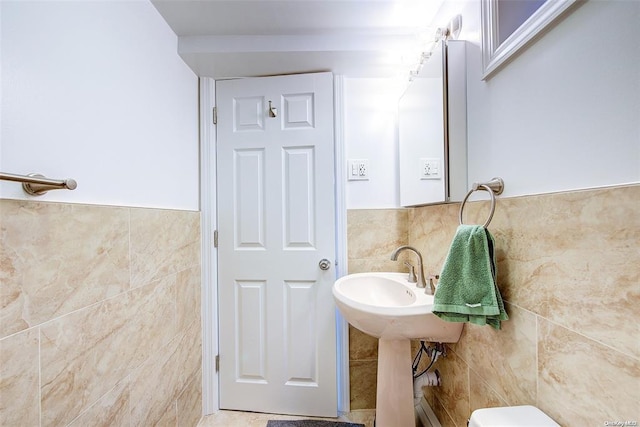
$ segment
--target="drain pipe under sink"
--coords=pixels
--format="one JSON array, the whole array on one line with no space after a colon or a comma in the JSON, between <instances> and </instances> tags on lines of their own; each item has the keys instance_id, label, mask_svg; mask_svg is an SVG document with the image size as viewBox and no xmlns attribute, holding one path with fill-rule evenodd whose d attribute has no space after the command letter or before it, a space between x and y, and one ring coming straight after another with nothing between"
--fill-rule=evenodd
<instances>
[{"instance_id":1,"label":"drain pipe under sink","mask_svg":"<svg viewBox=\"0 0 640 427\"><path fill-rule=\"evenodd\" d=\"M425 386L441 386L441 379L439 371L437 369L432 372L426 372L414 379L414 406L418 405L423 395L422 388Z\"/></svg>"}]
</instances>

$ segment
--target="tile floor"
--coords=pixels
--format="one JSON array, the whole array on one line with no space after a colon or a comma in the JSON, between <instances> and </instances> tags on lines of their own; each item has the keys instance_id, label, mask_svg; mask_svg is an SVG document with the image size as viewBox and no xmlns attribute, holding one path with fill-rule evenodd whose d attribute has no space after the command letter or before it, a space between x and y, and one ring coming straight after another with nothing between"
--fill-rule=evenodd
<instances>
[{"instance_id":1,"label":"tile floor","mask_svg":"<svg viewBox=\"0 0 640 427\"><path fill-rule=\"evenodd\" d=\"M269 414L221 410L216 413L203 417L197 427L265 427L269 419L286 420L309 419L313 417L301 417ZM337 419L331 418L323 418L329 420L350 422L363 424L367 427L373 427L373 422L375 415L375 410L357 410L341 416Z\"/></svg>"}]
</instances>

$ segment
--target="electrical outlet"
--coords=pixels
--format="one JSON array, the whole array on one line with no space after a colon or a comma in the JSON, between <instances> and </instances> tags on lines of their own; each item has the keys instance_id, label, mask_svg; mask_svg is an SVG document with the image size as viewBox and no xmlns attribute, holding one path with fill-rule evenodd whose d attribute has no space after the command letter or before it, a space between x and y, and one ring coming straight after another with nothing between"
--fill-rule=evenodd
<instances>
[{"instance_id":1,"label":"electrical outlet","mask_svg":"<svg viewBox=\"0 0 640 427\"><path fill-rule=\"evenodd\" d=\"M363 178L368 177L368 168L365 162L360 162L358 165L358 176Z\"/></svg>"},{"instance_id":2,"label":"electrical outlet","mask_svg":"<svg viewBox=\"0 0 640 427\"><path fill-rule=\"evenodd\" d=\"M350 159L348 163L348 180L369 180L369 159Z\"/></svg>"},{"instance_id":3,"label":"electrical outlet","mask_svg":"<svg viewBox=\"0 0 640 427\"><path fill-rule=\"evenodd\" d=\"M435 158L420 158L419 161L419 172L420 170L419 177L421 180L430 179L441 179L440 166L440 160Z\"/></svg>"}]
</instances>

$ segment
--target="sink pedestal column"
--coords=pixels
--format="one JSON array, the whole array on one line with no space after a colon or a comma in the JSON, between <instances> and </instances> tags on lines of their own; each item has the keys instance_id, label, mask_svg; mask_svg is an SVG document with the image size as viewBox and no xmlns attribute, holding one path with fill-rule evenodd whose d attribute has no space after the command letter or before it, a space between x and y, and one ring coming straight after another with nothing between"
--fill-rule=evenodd
<instances>
[{"instance_id":1,"label":"sink pedestal column","mask_svg":"<svg viewBox=\"0 0 640 427\"><path fill-rule=\"evenodd\" d=\"M413 404L413 381L411 348L410 339L388 339L380 338L378 344L378 360L376 406L376 427L415 427L415 410Z\"/></svg>"}]
</instances>

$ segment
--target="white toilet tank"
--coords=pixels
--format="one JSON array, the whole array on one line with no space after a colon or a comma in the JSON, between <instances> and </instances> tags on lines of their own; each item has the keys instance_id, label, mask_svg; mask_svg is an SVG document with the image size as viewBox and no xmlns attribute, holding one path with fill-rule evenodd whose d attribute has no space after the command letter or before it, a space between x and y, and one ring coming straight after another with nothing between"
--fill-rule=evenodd
<instances>
[{"instance_id":1,"label":"white toilet tank","mask_svg":"<svg viewBox=\"0 0 640 427\"><path fill-rule=\"evenodd\" d=\"M479 409L473 412L468 424L469 427L560 427L560 425L539 409L533 406L527 405L523 406L501 407Z\"/></svg>"}]
</instances>

